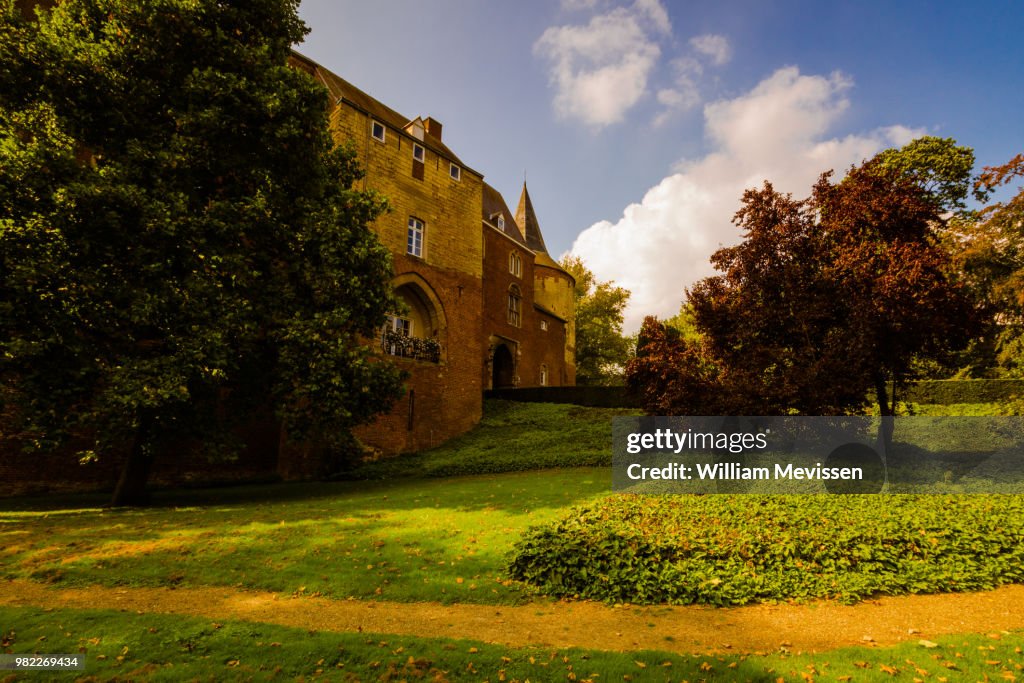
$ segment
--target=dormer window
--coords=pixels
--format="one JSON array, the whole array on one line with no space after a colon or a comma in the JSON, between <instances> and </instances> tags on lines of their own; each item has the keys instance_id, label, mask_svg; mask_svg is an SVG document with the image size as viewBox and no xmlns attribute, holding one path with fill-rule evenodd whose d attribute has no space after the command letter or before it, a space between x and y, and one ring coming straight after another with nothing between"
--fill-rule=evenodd
<instances>
[{"instance_id":1,"label":"dormer window","mask_svg":"<svg viewBox=\"0 0 1024 683\"><path fill-rule=\"evenodd\" d=\"M499 215L497 219L497 227L502 230L504 231L505 227L505 220L503 215Z\"/></svg>"},{"instance_id":2,"label":"dormer window","mask_svg":"<svg viewBox=\"0 0 1024 683\"><path fill-rule=\"evenodd\" d=\"M380 142L385 142L385 128L383 124L377 121L372 121L371 126L371 136L376 140Z\"/></svg>"},{"instance_id":3,"label":"dormer window","mask_svg":"<svg viewBox=\"0 0 1024 683\"><path fill-rule=\"evenodd\" d=\"M461 179L461 168L453 162L450 166L450 176L453 180L460 181Z\"/></svg>"},{"instance_id":4,"label":"dormer window","mask_svg":"<svg viewBox=\"0 0 1024 683\"><path fill-rule=\"evenodd\" d=\"M419 144L413 143L413 159L422 163L425 159L425 151L424 147Z\"/></svg>"}]
</instances>

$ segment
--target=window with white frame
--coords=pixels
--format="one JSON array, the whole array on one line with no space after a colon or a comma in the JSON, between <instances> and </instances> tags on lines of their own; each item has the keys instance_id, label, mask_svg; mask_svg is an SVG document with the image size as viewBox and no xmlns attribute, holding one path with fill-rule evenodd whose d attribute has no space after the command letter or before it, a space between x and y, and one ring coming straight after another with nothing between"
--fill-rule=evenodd
<instances>
[{"instance_id":1,"label":"window with white frame","mask_svg":"<svg viewBox=\"0 0 1024 683\"><path fill-rule=\"evenodd\" d=\"M371 126L371 134L374 139L380 142L385 142L385 129L384 125L377 121L372 121Z\"/></svg>"},{"instance_id":2,"label":"window with white frame","mask_svg":"<svg viewBox=\"0 0 1024 683\"><path fill-rule=\"evenodd\" d=\"M457 165L451 162L450 167L450 177L457 181L461 180L461 168Z\"/></svg>"},{"instance_id":3,"label":"window with white frame","mask_svg":"<svg viewBox=\"0 0 1024 683\"><path fill-rule=\"evenodd\" d=\"M518 252L514 251L509 254L509 272L517 277L521 277L522 271L522 259Z\"/></svg>"},{"instance_id":4,"label":"window with white frame","mask_svg":"<svg viewBox=\"0 0 1024 683\"><path fill-rule=\"evenodd\" d=\"M424 229L424 223L420 220L414 217L410 217L408 222L407 239L407 254L418 257L422 257L423 253Z\"/></svg>"},{"instance_id":5,"label":"window with white frame","mask_svg":"<svg viewBox=\"0 0 1024 683\"><path fill-rule=\"evenodd\" d=\"M540 386L548 386L548 371L546 365L542 364L540 368Z\"/></svg>"},{"instance_id":6,"label":"window with white frame","mask_svg":"<svg viewBox=\"0 0 1024 683\"><path fill-rule=\"evenodd\" d=\"M502 230L506 229L505 228L505 221L504 216L500 215L497 218L497 227Z\"/></svg>"},{"instance_id":7,"label":"window with white frame","mask_svg":"<svg viewBox=\"0 0 1024 683\"><path fill-rule=\"evenodd\" d=\"M540 323L540 327L541 331L547 331L548 329L548 325L547 321L541 319Z\"/></svg>"},{"instance_id":8,"label":"window with white frame","mask_svg":"<svg viewBox=\"0 0 1024 683\"><path fill-rule=\"evenodd\" d=\"M388 318L387 328L403 336L409 337L413 335L413 324L412 320L394 315L389 315Z\"/></svg>"},{"instance_id":9,"label":"window with white frame","mask_svg":"<svg viewBox=\"0 0 1024 683\"><path fill-rule=\"evenodd\" d=\"M420 162L424 162L425 158L425 151L424 147L416 143L413 143L413 159Z\"/></svg>"},{"instance_id":10,"label":"window with white frame","mask_svg":"<svg viewBox=\"0 0 1024 683\"><path fill-rule=\"evenodd\" d=\"M512 285L509 290L508 297L508 304L507 319L508 323L518 328L521 323L521 293L518 285Z\"/></svg>"}]
</instances>

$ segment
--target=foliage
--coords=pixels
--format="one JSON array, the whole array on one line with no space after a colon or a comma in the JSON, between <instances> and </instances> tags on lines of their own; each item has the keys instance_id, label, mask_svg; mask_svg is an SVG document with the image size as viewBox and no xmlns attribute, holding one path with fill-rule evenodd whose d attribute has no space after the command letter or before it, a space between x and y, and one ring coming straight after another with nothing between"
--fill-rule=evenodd
<instances>
[{"instance_id":1,"label":"foliage","mask_svg":"<svg viewBox=\"0 0 1024 683\"><path fill-rule=\"evenodd\" d=\"M630 291L615 286L610 282L597 282L595 276L579 257L567 256L559 263L575 280L574 298L575 302L575 339L576 377L579 384L606 383L618 379L629 356L630 344L622 332L624 310L630 295Z\"/></svg>"},{"instance_id":2,"label":"foliage","mask_svg":"<svg viewBox=\"0 0 1024 683\"><path fill-rule=\"evenodd\" d=\"M482 421L473 430L438 447L424 452L368 463L346 476L363 479L391 479L399 477L439 477L535 470L564 467L610 466L611 418L617 415L634 414L633 410L582 407L561 404L527 403L487 400Z\"/></svg>"},{"instance_id":3,"label":"foliage","mask_svg":"<svg viewBox=\"0 0 1024 683\"><path fill-rule=\"evenodd\" d=\"M687 293L687 304L700 339L651 332L652 347L642 333L636 363L629 366L627 381L634 391L646 395L645 407L672 407L694 414L840 414L861 409L869 388L874 388L883 414L890 414L897 395L889 395L888 384L903 388L917 359L938 357L967 343L977 318L965 286L955 277L947 252L936 243L937 217L934 204L919 186L898 172L885 170L876 159L850 171L842 182L832 185L829 173L823 174L807 200L795 200L766 183L761 190L747 190L734 222L744 230L744 242L715 252L711 262L722 274L697 282Z\"/></svg>"},{"instance_id":4,"label":"foliage","mask_svg":"<svg viewBox=\"0 0 1024 683\"><path fill-rule=\"evenodd\" d=\"M925 191L927 197L940 212L954 212L963 211L972 186L972 173L975 159L973 149L965 146L957 146L954 138L940 138L932 136L922 136L898 149L887 149L875 156L880 168L886 171L895 171L911 180ZM982 200L986 194L979 190L974 193L975 198Z\"/></svg>"},{"instance_id":5,"label":"foliage","mask_svg":"<svg viewBox=\"0 0 1024 683\"><path fill-rule=\"evenodd\" d=\"M315 679L321 681L420 680L468 681L631 680L641 681L716 680L809 680L824 672L838 680L887 679L905 671L921 677L1010 680L1021 665L1020 632L940 636L923 648L919 639L891 647L842 648L807 655L781 651L766 655L708 654L683 655L654 650L610 651L600 649L513 647L471 640L375 633L344 633L230 619L212 622L210 618L167 614L140 614L130 611L0 607L0 623L19 625L11 648L17 655L33 652L42 641L53 651L74 652L84 648L91 676L104 680L182 681L187 680L250 681ZM664 650L677 649L682 645L666 634Z\"/></svg>"},{"instance_id":6,"label":"foliage","mask_svg":"<svg viewBox=\"0 0 1024 683\"><path fill-rule=\"evenodd\" d=\"M392 355L416 359L436 363L440 362L441 347L437 339L412 337L386 328L382 335L382 347L385 353Z\"/></svg>"},{"instance_id":7,"label":"foliage","mask_svg":"<svg viewBox=\"0 0 1024 683\"><path fill-rule=\"evenodd\" d=\"M681 306L679 311L676 315L666 319L663 321L664 325L675 329L684 340L688 342L695 342L700 340L703 336L698 326L692 306L684 302Z\"/></svg>"},{"instance_id":8,"label":"foliage","mask_svg":"<svg viewBox=\"0 0 1024 683\"><path fill-rule=\"evenodd\" d=\"M961 229L961 265L989 307L997 313L994 352L1000 367L1007 376L1024 378L1024 185L1010 199L992 204L981 211L977 221L965 223ZM1005 164L994 167L986 167L979 176L976 186L980 191L991 192L1024 176L1024 154L1019 154Z\"/></svg>"},{"instance_id":9,"label":"foliage","mask_svg":"<svg viewBox=\"0 0 1024 683\"><path fill-rule=\"evenodd\" d=\"M509 568L511 576L553 596L636 603L739 605L751 602L832 598L851 603L874 595L980 590L1024 579L1024 499L1019 496L756 496L752 495L666 496L617 495L571 512L559 522L535 528L518 543Z\"/></svg>"},{"instance_id":10,"label":"foliage","mask_svg":"<svg viewBox=\"0 0 1024 683\"><path fill-rule=\"evenodd\" d=\"M73 435L93 435L89 457L131 447L117 502L139 501L152 454L188 437L231 450L232 426L269 403L284 421L290 437L345 444L347 429L386 409L401 388L397 370L372 360L360 340L374 337L392 303L389 255L366 226L386 207L381 198L348 189L360 175L353 152L335 149L327 127L327 92L305 74L286 65L291 46L306 34L294 0L261 0L242 5L176 0L138 3L121 0L67 0L26 22L9 1L3 3L0 56L5 66L0 115L0 359L6 433L18 433L31 448L51 449Z\"/></svg>"},{"instance_id":11,"label":"foliage","mask_svg":"<svg viewBox=\"0 0 1024 683\"><path fill-rule=\"evenodd\" d=\"M636 355L626 366L626 380L628 392L648 414L671 415L727 415L745 403L747 398L735 395L731 390L732 384L726 379L728 371L713 358L703 337L687 339L676 328L649 316L643 322L638 338ZM767 414L756 411L750 414Z\"/></svg>"}]
</instances>

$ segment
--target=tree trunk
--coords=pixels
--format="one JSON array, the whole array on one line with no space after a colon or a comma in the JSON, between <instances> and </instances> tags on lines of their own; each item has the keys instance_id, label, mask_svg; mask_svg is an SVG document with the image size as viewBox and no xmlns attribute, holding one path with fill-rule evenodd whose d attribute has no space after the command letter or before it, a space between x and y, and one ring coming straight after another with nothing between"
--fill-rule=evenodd
<instances>
[{"instance_id":1,"label":"tree trunk","mask_svg":"<svg viewBox=\"0 0 1024 683\"><path fill-rule=\"evenodd\" d=\"M894 428L894 420L895 396L893 396L893 404L890 404L884 376L878 375L875 380L876 398L881 414L881 422L878 435L878 448L881 456L886 457L891 451Z\"/></svg>"},{"instance_id":2,"label":"tree trunk","mask_svg":"<svg viewBox=\"0 0 1024 683\"><path fill-rule=\"evenodd\" d=\"M148 416L142 416L133 443L123 467L111 501L111 507L136 506L147 505L150 501L146 487L152 464L152 456L148 442L151 430L152 418Z\"/></svg>"}]
</instances>

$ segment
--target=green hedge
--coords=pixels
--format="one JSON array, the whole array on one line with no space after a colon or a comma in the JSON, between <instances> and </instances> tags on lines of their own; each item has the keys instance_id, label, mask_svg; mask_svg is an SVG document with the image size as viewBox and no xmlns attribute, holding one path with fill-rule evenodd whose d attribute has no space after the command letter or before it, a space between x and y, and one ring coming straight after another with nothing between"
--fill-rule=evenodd
<instances>
[{"instance_id":1,"label":"green hedge","mask_svg":"<svg viewBox=\"0 0 1024 683\"><path fill-rule=\"evenodd\" d=\"M1016 396L1024 398L1024 380L1014 379L975 379L971 380L927 380L916 382L909 388L907 400L918 403L935 404L967 404L990 403L1010 400Z\"/></svg>"},{"instance_id":2,"label":"green hedge","mask_svg":"<svg viewBox=\"0 0 1024 683\"><path fill-rule=\"evenodd\" d=\"M537 387L517 389L503 389L487 391L485 397L520 402L567 404L581 406L607 408L637 408L637 403L628 396L624 386L565 386L563 387Z\"/></svg>"},{"instance_id":3,"label":"green hedge","mask_svg":"<svg viewBox=\"0 0 1024 683\"><path fill-rule=\"evenodd\" d=\"M1016 396L1024 398L1024 380L1012 379L974 379L970 380L925 380L912 383L903 399L912 402L930 404L973 404L1006 401ZM488 397L521 402L570 404L582 406L613 408L636 408L638 403L629 397L624 386L576 386L572 387L542 387L494 390L486 393Z\"/></svg>"},{"instance_id":4,"label":"green hedge","mask_svg":"<svg viewBox=\"0 0 1024 683\"><path fill-rule=\"evenodd\" d=\"M874 595L986 590L1005 583L1024 582L1024 496L827 495L757 496L752 495L666 496L616 495L574 510L560 521L531 529L516 546L509 568L510 577L534 586L547 595L641 604L687 604L740 605L753 602L834 598L849 603Z\"/></svg>"}]
</instances>

